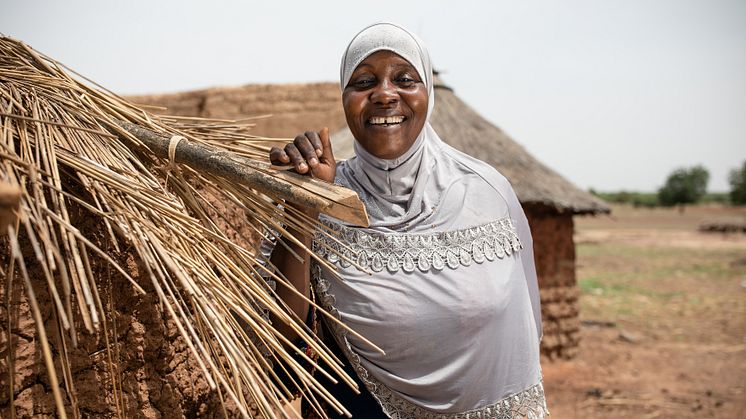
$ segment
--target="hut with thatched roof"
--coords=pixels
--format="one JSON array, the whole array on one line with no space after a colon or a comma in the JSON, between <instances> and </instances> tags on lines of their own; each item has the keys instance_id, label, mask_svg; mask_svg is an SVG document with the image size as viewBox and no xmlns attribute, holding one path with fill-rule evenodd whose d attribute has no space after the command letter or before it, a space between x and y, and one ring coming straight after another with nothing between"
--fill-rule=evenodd
<instances>
[{"instance_id":1,"label":"hut with thatched roof","mask_svg":"<svg viewBox=\"0 0 746 419\"><path fill-rule=\"evenodd\" d=\"M578 295L575 271L575 246L573 238L574 227L573 215L607 213L611 211L604 202L577 187L556 172L540 162L499 128L485 119L454 94L453 90L436 78L435 107L430 121L442 140L459 150L490 164L501 172L512 184L528 218L534 238L534 248L541 295L544 335L541 352L551 357L571 358L577 351L579 338ZM336 159L345 159L353 156L353 138L349 129L344 128L332 136Z\"/></svg>"}]
</instances>

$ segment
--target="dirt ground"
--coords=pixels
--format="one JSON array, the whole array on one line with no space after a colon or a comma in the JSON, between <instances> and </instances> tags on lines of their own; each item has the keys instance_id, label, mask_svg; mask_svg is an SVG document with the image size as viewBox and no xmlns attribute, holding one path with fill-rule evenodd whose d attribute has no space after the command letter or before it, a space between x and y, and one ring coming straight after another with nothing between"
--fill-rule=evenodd
<instances>
[{"instance_id":1,"label":"dirt ground","mask_svg":"<svg viewBox=\"0 0 746 419\"><path fill-rule=\"evenodd\" d=\"M576 218L577 268L578 283L581 289L581 342L578 357L571 361L543 363L548 404L553 418L744 418L746 409L746 233L699 233L697 228L701 222L715 218L746 217L746 208L731 208L719 206L700 206L688 208L682 214L677 210L632 208L616 206L611 216Z\"/></svg>"}]
</instances>

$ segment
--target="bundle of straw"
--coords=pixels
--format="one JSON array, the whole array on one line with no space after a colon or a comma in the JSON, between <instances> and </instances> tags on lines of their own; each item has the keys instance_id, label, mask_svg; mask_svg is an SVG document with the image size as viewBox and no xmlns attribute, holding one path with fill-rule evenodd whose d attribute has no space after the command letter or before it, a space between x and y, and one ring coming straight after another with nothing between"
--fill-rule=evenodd
<instances>
[{"instance_id":1,"label":"bundle of straw","mask_svg":"<svg viewBox=\"0 0 746 419\"><path fill-rule=\"evenodd\" d=\"M260 274L270 275L282 287L288 283L252 251L230 240L215 218L216 211L207 196L216 196L243 211L256 235L266 237L269 230L284 234L286 228L309 232L318 228L318 223L298 212L284 211L273 200L251 187L217 174L194 169L194 165L179 164L174 152L187 143L229 151L258 162L267 156L266 140L247 134L248 121L211 121L192 118L158 117L99 87L95 88L61 64L12 39L3 37L0 43L0 181L21 189L18 221L7 227L7 236L0 240L9 250L8 265L1 268L6 300L14 281L22 281L33 318L59 417L80 416L67 350L78 345L79 324L90 334L104 334L116 414L122 417L121 383L116 383L116 354L110 350L111 324L100 295L102 284L91 268L95 261L105 260L138 291L153 290L178 330L211 388L218 391L222 400L231 400L243 416L249 417L252 404L262 417L286 416L282 409L297 390L316 408L322 399L340 412L346 412L294 357L295 353L331 379L339 378L354 386L342 370L341 364L274 293ZM267 312L291 327L320 356L318 364L307 357L279 333L268 320ZM99 219L102 227L98 237L90 237L71 214L73 207ZM134 134L134 127L167 139L169 156L161 156ZM132 249L145 273L136 280L112 254ZM36 294L49 294L57 330L46 330ZM293 383L287 386L274 378L272 363L292 370ZM47 337L51 332L60 340L54 357ZM321 190L303 193L307 196L317 193L316 201L333 200ZM41 279L29 276L30 263L43 274ZM260 175L275 180L282 177L267 170ZM54 364L61 368L64 384L60 385ZM11 405L15 387L10 376L10 397ZM8 354L9 371L13 374L13 358ZM8 342L14 325L7 324Z\"/></svg>"}]
</instances>

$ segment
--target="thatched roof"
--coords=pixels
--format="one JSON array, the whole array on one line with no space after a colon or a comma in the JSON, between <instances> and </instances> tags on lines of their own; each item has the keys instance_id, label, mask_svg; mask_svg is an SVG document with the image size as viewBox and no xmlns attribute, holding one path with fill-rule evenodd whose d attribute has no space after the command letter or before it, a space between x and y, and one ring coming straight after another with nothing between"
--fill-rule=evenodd
<instances>
[{"instance_id":1,"label":"thatched roof","mask_svg":"<svg viewBox=\"0 0 746 419\"><path fill-rule=\"evenodd\" d=\"M609 213L611 209L601 200L574 185L559 174L539 161L499 128L485 119L455 95L452 89L444 85L436 78L436 98L431 123L442 139L457 149L490 164L506 176L513 186L523 205L538 205L562 212L570 211L574 214ZM338 160L353 157L353 136L347 127L332 136L335 156Z\"/></svg>"}]
</instances>

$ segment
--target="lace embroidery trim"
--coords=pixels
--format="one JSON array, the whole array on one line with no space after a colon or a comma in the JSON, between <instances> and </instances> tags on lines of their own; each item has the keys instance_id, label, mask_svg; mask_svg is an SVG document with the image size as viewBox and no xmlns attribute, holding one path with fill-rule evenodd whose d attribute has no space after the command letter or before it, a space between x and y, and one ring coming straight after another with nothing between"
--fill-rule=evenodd
<instances>
[{"instance_id":1,"label":"lace embroidery trim","mask_svg":"<svg viewBox=\"0 0 746 419\"><path fill-rule=\"evenodd\" d=\"M347 330L336 323L327 323L333 331L337 338L341 339L340 346L361 380L382 408L383 412L391 419L407 419L411 418L436 419L546 419L549 414L546 403L542 381L523 391L512 395L486 406L465 412L444 414L428 410L398 396L387 387L375 379L361 363L360 358L352 349L347 337ZM331 314L341 321L341 316L336 308L336 300L333 294L329 293L330 283L321 275L321 269L318 264L314 263L312 273L316 289L322 306Z\"/></svg>"},{"instance_id":2,"label":"lace embroidery trim","mask_svg":"<svg viewBox=\"0 0 746 419\"><path fill-rule=\"evenodd\" d=\"M522 248L515 226L509 218L503 218L489 223L460 230L427 234L370 233L326 220L322 220L333 232L340 242L336 241L321 233L317 233L314 242L314 249L319 255L344 268L350 267L353 261L363 269L370 269L375 272L380 272L386 269L393 274L401 270L410 273L417 269L425 273L431 269L442 270L446 267L454 269L461 265L468 266L473 262L482 263L486 260L491 261L497 258L501 259Z\"/></svg>"}]
</instances>

